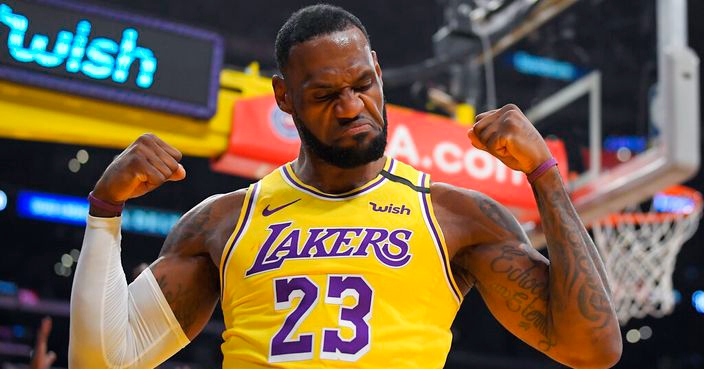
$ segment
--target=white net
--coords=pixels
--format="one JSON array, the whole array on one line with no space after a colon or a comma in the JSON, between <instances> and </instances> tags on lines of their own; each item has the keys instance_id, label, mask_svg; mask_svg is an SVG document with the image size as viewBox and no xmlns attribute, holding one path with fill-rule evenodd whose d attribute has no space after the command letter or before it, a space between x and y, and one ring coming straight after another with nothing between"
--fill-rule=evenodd
<instances>
[{"instance_id":1,"label":"white net","mask_svg":"<svg viewBox=\"0 0 704 369\"><path fill-rule=\"evenodd\" d=\"M592 225L594 239L606 267L613 301L619 321L623 326L632 318L642 318L647 315L661 317L672 312L675 302L672 280L677 255L681 247L694 233L698 227L702 212L701 195L692 190L689 196L693 205L681 211L673 212L658 212L653 205L649 212L643 212L638 209L626 209L621 214L613 215L607 219L597 222Z\"/></svg>"}]
</instances>

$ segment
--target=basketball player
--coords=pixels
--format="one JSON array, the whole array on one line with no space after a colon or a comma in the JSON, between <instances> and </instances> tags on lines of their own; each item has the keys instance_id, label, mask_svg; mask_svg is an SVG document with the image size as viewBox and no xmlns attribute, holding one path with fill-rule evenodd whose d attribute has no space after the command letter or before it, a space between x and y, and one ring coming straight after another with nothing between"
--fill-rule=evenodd
<instances>
[{"instance_id":1,"label":"basketball player","mask_svg":"<svg viewBox=\"0 0 704 369\"><path fill-rule=\"evenodd\" d=\"M208 198L185 215L168 236L158 259L128 286L120 262L120 212L123 202L186 176L179 151L152 134L141 136L111 163L94 188L84 242L72 290L70 365L71 369L125 368L153 368L189 343L207 323L219 299L224 315L223 368L442 368L451 344L450 327L464 296L475 286L495 317L513 334L560 363L577 368L607 368L618 362L622 347L619 328L610 300L604 269L592 242L575 211L543 139L517 107L509 105L479 115L468 137L476 147L492 154L514 169L528 173L538 203L551 261L533 249L519 224L504 207L480 193L429 180L428 176L399 161L384 156L387 128L380 66L365 29L356 17L337 7L317 4L294 13L277 34L276 54L281 74L272 78L277 105L294 118L302 143L298 159L277 169L248 188Z\"/></svg>"}]
</instances>

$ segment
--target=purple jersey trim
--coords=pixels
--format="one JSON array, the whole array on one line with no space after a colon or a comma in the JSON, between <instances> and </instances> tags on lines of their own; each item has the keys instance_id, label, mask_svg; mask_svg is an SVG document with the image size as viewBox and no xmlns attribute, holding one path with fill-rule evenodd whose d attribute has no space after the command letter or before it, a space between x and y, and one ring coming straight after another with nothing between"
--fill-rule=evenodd
<instances>
[{"instance_id":1,"label":"purple jersey trim","mask_svg":"<svg viewBox=\"0 0 704 369\"><path fill-rule=\"evenodd\" d=\"M227 269L229 259L238 242L241 238L243 234L243 230L247 227L253 213L254 204L255 204L260 184L260 182L256 182L253 186L249 201L246 205L246 209L244 217L242 222L236 234L231 243L226 247L230 247L229 248L225 257L221 272L221 297L224 292L225 288L225 272Z\"/></svg>"},{"instance_id":2,"label":"purple jersey trim","mask_svg":"<svg viewBox=\"0 0 704 369\"><path fill-rule=\"evenodd\" d=\"M428 204L430 193L424 194L420 194L422 199L423 207L423 214L430 229L433 240L440 253L442 261L442 267L450 287L458 301L461 302L462 298L461 294L455 287L450 271L447 266L448 264L448 257L441 243L441 239L431 216ZM422 186L425 182L427 175L423 172L420 185Z\"/></svg>"},{"instance_id":3,"label":"purple jersey trim","mask_svg":"<svg viewBox=\"0 0 704 369\"><path fill-rule=\"evenodd\" d=\"M281 166L281 171L289 184L302 191L320 198L334 200L346 199L366 193L376 188L381 184L386 181L386 178L382 176L369 185L365 185L365 187L342 194L331 194L325 193L316 189L309 188L300 183L296 178L289 173L288 165ZM388 172L392 172L395 165L395 160L391 157Z\"/></svg>"}]
</instances>

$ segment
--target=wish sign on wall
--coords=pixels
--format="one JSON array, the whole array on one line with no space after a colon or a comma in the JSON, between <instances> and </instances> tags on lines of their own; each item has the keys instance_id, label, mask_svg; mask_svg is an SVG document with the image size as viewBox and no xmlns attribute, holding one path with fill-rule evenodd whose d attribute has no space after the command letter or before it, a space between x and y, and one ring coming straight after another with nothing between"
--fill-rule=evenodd
<instances>
[{"instance_id":1,"label":"wish sign on wall","mask_svg":"<svg viewBox=\"0 0 704 369\"><path fill-rule=\"evenodd\" d=\"M205 119L214 116L223 54L223 41L217 34L177 24L80 4L51 0L16 1L12 0L0 0L0 78L16 82L109 101Z\"/></svg>"}]
</instances>

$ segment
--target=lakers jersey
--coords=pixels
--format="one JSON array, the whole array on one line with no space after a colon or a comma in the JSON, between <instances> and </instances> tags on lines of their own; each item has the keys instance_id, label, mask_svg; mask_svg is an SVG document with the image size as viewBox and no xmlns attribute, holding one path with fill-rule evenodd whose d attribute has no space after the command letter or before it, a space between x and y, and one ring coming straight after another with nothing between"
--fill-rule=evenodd
<instances>
[{"instance_id":1,"label":"lakers jersey","mask_svg":"<svg viewBox=\"0 0 704 369\"><path fill-rule=\"evenodd\" d=\"M248 188L240 216L222 256L220 270L222 293L221 300L226 328L223 334L224 369L267 368L442 368L451 344L450 327L463 297L452 278L444 239L433 212L427 175L393 159L387 159L384 169L377 177L357 189L341 194L328 194L304 183L296 176L290 164L284 165Z\"/></svg>"}]
</instances>

